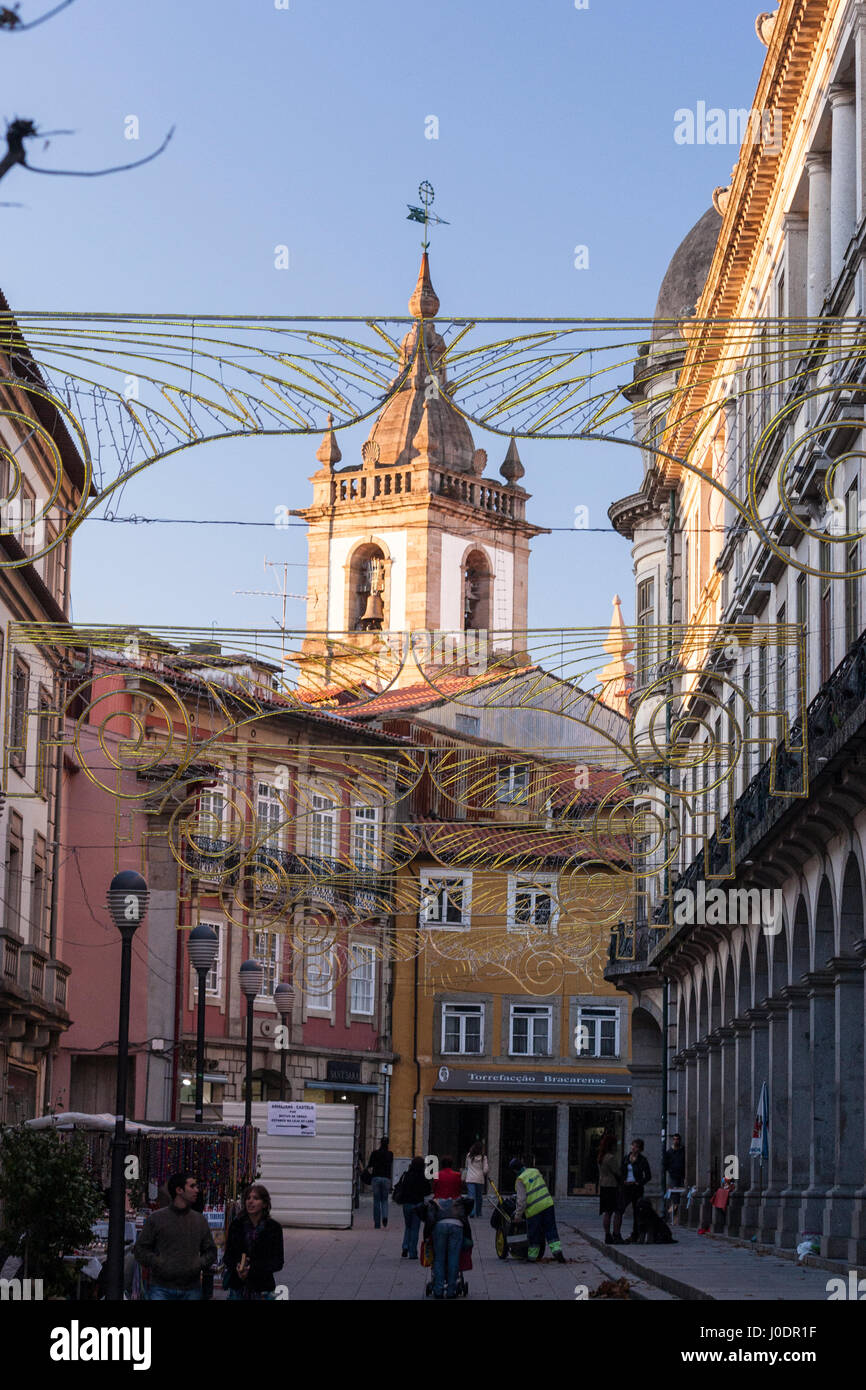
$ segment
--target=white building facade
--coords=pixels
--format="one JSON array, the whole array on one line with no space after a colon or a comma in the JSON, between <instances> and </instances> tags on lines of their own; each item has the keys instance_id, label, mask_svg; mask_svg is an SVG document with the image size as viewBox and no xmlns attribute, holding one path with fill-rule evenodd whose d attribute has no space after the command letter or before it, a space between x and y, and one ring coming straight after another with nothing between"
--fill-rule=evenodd
<instances>
[{"instance_id":1,"label":"white building facade","mask_svg":"<svg viewBox=\"0 0 866 1390\"><path fill-rule=\"evenodd\" d=\"M668 771L635 790L647 822L660 817L665 833L648 852L649 873L637 886L633 959L612 959L607 976L627 989L646 1024L636 1080L646 1113L684 1137L692 1224L710 1225L710 1197L726 1175L734 1177L726 1229L787 1248L815 1232L825 1257L866 1261L866 1170L864 1166L864 1010L866 843L866 546L864 542L866 361L862 326L866 285L866 2L783 0L776 14L759 19L759 36L769 45L753 108L772 113L779 140L744 143L730 184L678 250L662 288L654 333L628 391L647 468L641 491L612 505L610 518L633 543L639 640L634 715L639 730L667 704ZM748 1158L763 1082L769 1092L768 1159ZM764 892L771 911L737 912L741 890Z\"/></svg>"}]
</instances>

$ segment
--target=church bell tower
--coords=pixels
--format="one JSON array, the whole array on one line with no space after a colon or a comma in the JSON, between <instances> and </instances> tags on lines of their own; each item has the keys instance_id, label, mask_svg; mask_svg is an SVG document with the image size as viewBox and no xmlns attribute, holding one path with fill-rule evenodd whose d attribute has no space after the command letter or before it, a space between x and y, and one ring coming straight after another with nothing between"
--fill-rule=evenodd
<instances>
[{"instance_id":1,"label":"church bell tower","mask_svg":"<svg viewBox=\"0 0 866 1390\"><path fill-rule=\"evenodd\" d=\"M512 438L496 479L486 477L487 453L476 448L467 422L451 402L445 344L434 323L439 307L425 250L409 310L415 322L401 343L399 378L406 377L379 413L355 463L344 464L331 421L316 455L320 468L312 476L313 502L303 513L308 526L307 634L299 660L303 685L340 681L341 673L331 661L321 664L327 647L322 638L339 639L340 663L348 676L355 650L361 660L354 678L370 656L402 632L447 634L452 656L464 639L470 648L481 642L500 659L519 654L527 621L527 589L530 540L544 530L525 521L528 494L519 483L525 472ZM420 679L408 661L397 683Z\"/></svg>"}]
</instances>

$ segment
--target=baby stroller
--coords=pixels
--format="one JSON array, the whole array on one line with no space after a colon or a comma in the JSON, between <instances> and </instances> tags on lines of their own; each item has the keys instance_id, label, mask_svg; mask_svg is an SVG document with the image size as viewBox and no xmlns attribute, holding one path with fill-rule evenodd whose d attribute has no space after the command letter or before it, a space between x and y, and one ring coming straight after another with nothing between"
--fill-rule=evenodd
<instances>
[{"instance_id":1,"label":"baby stroller","mask_svg":"<svg viewBox=\"0 0 866 1390\"><path fill-rule=\"evenodd\" d=\"M496 1199L490 1223L495 1232L495 1252L499 1258L505 1260L510 1254L513 1258L526 1260L528 1256L528 1231L525 1221L515 1222L514 1217L517 1201L515 1194L502 1197L491 1182ZM538 1259L543 1256L545 1248L545 1240L542 1236Z\"/></svg>"},{"instance_id":2,"label":"baby stroller","mask_svg":"<svg viewBox=\"0 0 866 1390\"><path fill-rule=\"evenodd\" d=\"M464 1245L460 1252L455 1294L459 1298L468 1296L469 1288L468 1283L465 1278L465 1273L472 1269L472 1247L471 1240L466 1244L468 1238L464 1236ZM434 1248L432 1234L421 1240L420 1263L428 1271L432 1270L434 1262ZM431 1275L425 1286L425 1298L433 1296L433 1280ZM464 1199L459 1199L455 1206L460 1210L459 1201ZM469 1228L464 1225L464 1230Z\"/></svg>"},{"instance_id":3,"label":"baby stroller","mask_svg":"<svg viewBox=\"0 0 866 1390\"><path fill-rule=\"evenodd\" d=\"M464 1274L472 1269L471 1249L461 1249L460 1256L459 1269L456 1286L456 1293L458 1298L467 1297L469 1292L469 1286ZM421 1249L421 1265L431 1271L434 1259L432 1238L423 1242ZM433 1281L431 1275L425 1286L425 1298L432 1297L433 1293Z\"/></svg>"}]
</instances>

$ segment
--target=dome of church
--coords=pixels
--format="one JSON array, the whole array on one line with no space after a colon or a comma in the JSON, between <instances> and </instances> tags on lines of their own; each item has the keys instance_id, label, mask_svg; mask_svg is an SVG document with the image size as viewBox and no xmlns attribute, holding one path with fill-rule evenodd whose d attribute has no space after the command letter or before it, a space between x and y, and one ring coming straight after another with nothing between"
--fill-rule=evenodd
<instances>
[{"instance_id":1,"label":"dome of church","mask_svg":"<svg viewBox=\"0 0 866 1390\"><path fill-rule=\"evenodd\" d=\"M432 320L440 305L430 278L427 252L423 255L417 283L409 302L409 311L418 321L403 338L400 351L401 374L411 361L412 366L402 386L388 401L375 421L367 442L377 445L376 461L379 467L404 467L417 460L428 461L454 472L471 470L475 447L468 424L449 402L447 373L443 360L445 345ZM423 331L423 342L419 343L419 336Z\"/></svg>"},{"instance_id":2,"label":"dome of church","mask_svg":"<svg viewBox=\"0 0 866 1390\"><path fill-rule=\"evenodd\" d=\"M692 316L708 276L723 219L712 206L703 215L687 234L674 253L661 284L654 315L655 320L676 320ZM658 322L653 331L653 338L669 335L671 328Z\"/></svg>"}]
</instances>

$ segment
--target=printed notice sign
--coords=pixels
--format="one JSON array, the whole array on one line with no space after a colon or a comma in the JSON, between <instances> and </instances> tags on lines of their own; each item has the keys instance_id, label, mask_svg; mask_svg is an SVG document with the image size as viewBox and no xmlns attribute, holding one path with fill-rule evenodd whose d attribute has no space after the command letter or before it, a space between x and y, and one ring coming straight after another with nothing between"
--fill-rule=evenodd
<instances>
[{"instance_id":1,"label":"printed notice sign","mask_svg":"<svg viewBox=\"0 0 866 1390\"><path fill-rule=\"evenodd\" d=\"M300 1102L269 1102L267 1116L267 1134L272 1135L285 1135L316 1137L316 1111L314 1103Z\"/></svg>"}]
</instances>

